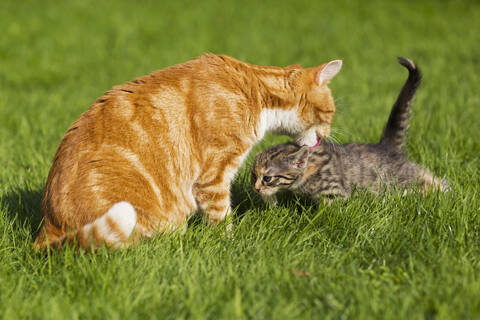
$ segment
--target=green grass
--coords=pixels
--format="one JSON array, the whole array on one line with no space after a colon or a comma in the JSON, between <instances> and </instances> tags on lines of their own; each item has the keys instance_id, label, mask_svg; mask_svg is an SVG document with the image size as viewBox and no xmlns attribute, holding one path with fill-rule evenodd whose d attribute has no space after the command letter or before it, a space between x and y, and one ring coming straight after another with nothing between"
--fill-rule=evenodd
<instances>
[{"instance_id":1,"label":"green grass","mask_svg":"<svg viewBox=\"0 0 480 320\"><path fill-rule=\"evenodd\" d=\"M0 213L0 319L38 318L55 319L225 318L323 319L480 319L480 100L479 89L480 77L480 3L473 1L252 1L173 1L166 3L151 1L0 1ZM185 235L161 235L122 251L100 250L97 254L75 253L69 248L48 255L35 253L30 247L40 222L40 198L53 155L66 128L99 96L114 85L161 68L193 58L205 52L225 53L256 64L284 65L299 63L308 67L336 58L344 58L344 69L331 84L339 107L334 126L339 141L376 141L407 73L395 60L399 55L411 58L423 69L424 80L413 109L408 145L410 158L449 178L454 189L449 195L436 194L380 197L357 192L348 203L335 202L331 207L313 206L307 201L287 196L279 208L267 208L252 194L248 181L248 164L241 169L231 191L237 210L233 238L221 236L222 228L211 228L194 222ZM256 147L254 152L286 138L270 136Z\"/></svg>"}]
</instances>

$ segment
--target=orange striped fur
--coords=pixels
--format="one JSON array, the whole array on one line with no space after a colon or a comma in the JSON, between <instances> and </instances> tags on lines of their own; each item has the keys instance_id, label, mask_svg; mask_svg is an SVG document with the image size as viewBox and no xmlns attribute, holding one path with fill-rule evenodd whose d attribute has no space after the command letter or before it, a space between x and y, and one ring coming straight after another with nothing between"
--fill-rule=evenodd
<instances>
[{"instance_id":1,"label":"orange striped fur","mask_svg":"<svg viewBox=\"0 0 480 320\"><path fill-rule=\"evenodd\" d=\"M57 150L47 181L42 203L44 219L41 230L34 244L35 248L57 247L65 243L75 242L82 246L106 244L112 247L122 247L131 243L132 237L151 237L154 233L168 231L181 227L192 213L201 209L212 225L222 221L230 211L229 188L235 173L252 146L268 131L290 134L301 145L314 145L318 138L328 136L335 111L334 101L327 83L341 70L341 60L335 60L317 67L303 69L297 65L284 68L251 65L223 55L205 54L199 58L161 70L114 88L100 98L68 129Z\"/></svg>"}]
</instances>

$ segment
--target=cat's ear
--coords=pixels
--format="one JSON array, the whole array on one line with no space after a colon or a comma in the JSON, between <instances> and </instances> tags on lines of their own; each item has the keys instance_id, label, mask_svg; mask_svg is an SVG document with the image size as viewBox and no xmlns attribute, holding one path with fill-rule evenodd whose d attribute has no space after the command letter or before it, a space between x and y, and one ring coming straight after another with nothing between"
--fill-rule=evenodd
<instances>
[{"instance_id":1,"label":"cat's ear","mask_svg":"<svg viewBox=\"0 0 480 320\"><path fill-rule=\"evenodd\" d=\"M329 81L335 76L336 76L341 69L343 62L342 60L333 60L320 66L314 69L315 71L314 78L317 85L322 85Z\"/></svg>"},{"instance_id":2,"label":"cat's ear","mask_svg":"<svg viewBox=\"0 0 480 320\"><path fill-rule=\"evenodd\" d=\"M300 169L302 169L306 167L309 155L309 150L308 146L305 146L301 148L301 149L294 153L289 155L287 158L289 166L293 168Z\"/></svg>"}]
</instances>

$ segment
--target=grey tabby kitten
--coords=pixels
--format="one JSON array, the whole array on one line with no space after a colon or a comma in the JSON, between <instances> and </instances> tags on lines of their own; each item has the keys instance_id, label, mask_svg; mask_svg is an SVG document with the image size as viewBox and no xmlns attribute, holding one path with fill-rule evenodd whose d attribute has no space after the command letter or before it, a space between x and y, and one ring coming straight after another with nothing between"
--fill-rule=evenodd
<instances>
[{"instance_id":1,"label":"grey tabby kitten","mask_svg":"<svg viewBox=\"0 0 480 320\"><path fill-rule=\"evenodd\" d=\"M300 147L294 144L286 144L276 145L269 148L257 155L252 170L252 183L256 191L260 193L265 201L276 202L274 194L281 189L287 189L310 196L315 200L319 200L321 196L329 198L337 197L348 198L354 188L363 188L377 193L389 189L397 188L405 191L407 187L415 184L419 186L422 193L427 189L438 189L444 191L449 189L448 183L444 180L434 177L430 171L408 160L404 148L404 143L408 122L408 111L421 80L421 73L412 61L404 58L398 58L400 64L408 69L409 75L393 107L379 143L375 144L368 144L350 143L341 145L322 141L320 145L314 148Z\"/></svg>"}]
</instances>

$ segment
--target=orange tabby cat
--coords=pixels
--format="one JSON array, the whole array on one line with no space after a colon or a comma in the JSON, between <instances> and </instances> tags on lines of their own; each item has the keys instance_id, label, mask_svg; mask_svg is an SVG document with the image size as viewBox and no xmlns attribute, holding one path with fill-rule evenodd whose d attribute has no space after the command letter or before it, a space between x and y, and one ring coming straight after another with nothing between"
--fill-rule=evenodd
<instances>
[{"instance_id":1,"label":"orange tabby cat","mask_svg":"<svg viewBox=\"0 0 480 320\"><path fill-rule=\"evenodd\" d=\"M41 231L34 244L37 249L74 242L83 247L105 245L122 248L138 237L151 237L155 232L172 230L184 225L187 218L197 210L203 211L211 225L223 221L230 211L229 188L235 173L252 146L269 131L289 134L301 145L315 146L319 138L328 136L335 111L334 100L326 83L340 71L342 60L335 60L314 68L302 69L299 65L285 68L251 65L223 55L205 54L199 58L155 72L149 75L113 88L100 98L68 129L56 153L48 178L42 204L44 219Z\"/></svg>"}]
</instances>

